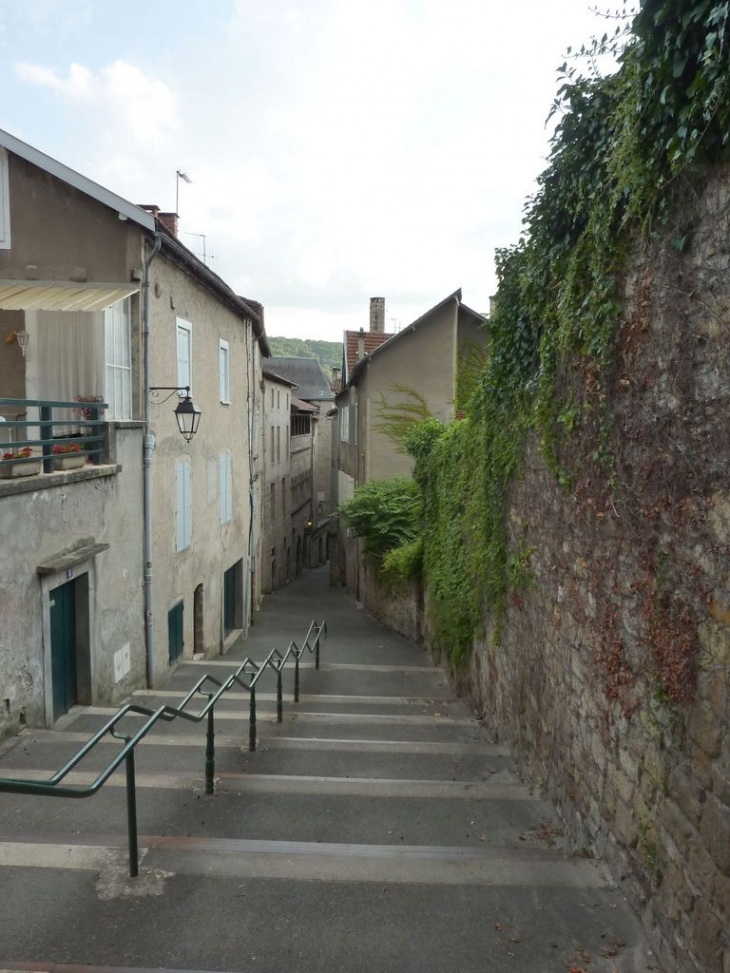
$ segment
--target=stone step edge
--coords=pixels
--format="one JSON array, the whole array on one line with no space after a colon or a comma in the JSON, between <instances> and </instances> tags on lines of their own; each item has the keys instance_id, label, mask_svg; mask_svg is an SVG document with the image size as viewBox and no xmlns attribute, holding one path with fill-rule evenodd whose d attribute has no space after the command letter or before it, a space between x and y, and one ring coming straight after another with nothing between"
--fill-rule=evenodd
<instances>
[{"instance_id":1,"label":"stone step edge","mask_svg":"<svg viewBox=\"0 0 730 973\"><path fill-rule=\"evenodd\" d=\"M221 773L215 775L217 793L266 793L296 795L390 798L498 801L537 802L539 798L533 795L519 781L443 781L398 779ZM205 788L203 775L168 773L137 773L136 777L137 788L144 789L199 791ZM71 771L64 779L64 784L81 787L89 786L97 779L98 772ZM22 768L22 774L9 778L41 781L49 778L54 771L48 770ZM120 767L106 782L104 786L126 787L125 768Z\"/></svg>"},{"instance_id":2,"label":"stone step edge","mask_svg":"<svg viewBox=\"0 0 730 973\"><path fill-rule=\"evenodd\" d=\"M119 896L146 895L150 883L157 885L159 895L164 891L164 883L177 875L274 880L446 885L536 888L563 887L602 889L613 887L605 869L593 861L544 848L507 849L494 847L365 845L163 836L140 836L140 877L129 879L125 836L45 836L42 841L0 837L0 866L98 872L107 893L111 885Z\"/></svg>"}]
</instances>

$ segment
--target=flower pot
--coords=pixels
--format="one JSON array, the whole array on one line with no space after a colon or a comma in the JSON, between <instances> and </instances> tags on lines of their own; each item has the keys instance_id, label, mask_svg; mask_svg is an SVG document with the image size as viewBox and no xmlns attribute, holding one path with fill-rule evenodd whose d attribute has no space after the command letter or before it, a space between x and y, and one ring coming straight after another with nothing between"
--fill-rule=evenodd
<instances>
[{"instance_id":1,"label":"flower pot","mask_svg":"<svg viewBox=\"0 0 730 973\"><path fill-rule=\"evenodd\" d=\"M0 466L0 478L15 478L41 474L41 461L37 460L30 462L14 462L7 465Z\"/></svg>"},{"instance_id":2,"label":"flower pot","mask_svg":"<svg viewBox=\"0 0 730 973\"><path fill-rule=\"evenodd\" d=\"M86 457L84 454L72 453L66 454L58 454L54 455L54 465L56 470L68 470L83 467L86 462Z\"/></svg>"}]
</instances>

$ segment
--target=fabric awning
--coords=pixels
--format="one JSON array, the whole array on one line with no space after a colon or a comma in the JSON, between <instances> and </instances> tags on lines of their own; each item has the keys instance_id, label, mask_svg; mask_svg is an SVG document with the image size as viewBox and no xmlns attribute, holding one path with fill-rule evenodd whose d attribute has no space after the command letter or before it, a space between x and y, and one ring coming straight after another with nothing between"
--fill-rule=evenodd
<instances>
[{"instance_id":1,"label":"fabric awning","mask_svg":"<svg viewBox=\"0 0 730 973\"><path fill-rule=\"evenodd\" d=\"M88 284L71 282L15 280L0 280L0 310L97 311L105 310L114 304L139 291L139 284L113 283L98 283Z\"/></svg>"}]
</instances>

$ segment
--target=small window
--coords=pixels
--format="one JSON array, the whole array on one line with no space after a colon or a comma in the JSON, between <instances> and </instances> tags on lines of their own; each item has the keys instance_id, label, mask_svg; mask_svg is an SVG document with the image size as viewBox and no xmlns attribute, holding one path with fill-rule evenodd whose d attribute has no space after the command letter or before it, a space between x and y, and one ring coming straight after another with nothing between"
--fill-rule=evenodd
<instances>
[{"instance_id":1,"label":"small window","mask_svg":"<svg viewBox=\"0 0 730 973\"><path fill-rule=\"evenodd\" d=\"M271 432L270 447L270 459L273 464L275 457L275 430L273 424L270 428Z\"/></svg>"},{"instance_id":2,"label":"small window","mask_svg":"<svg viewBox=\"0 0 730 973\"><path fill-rule=\"evenodd\" d=\"M0 148L0 249L11 249L10 223L9 169L8 157L5 149Z\"/></svg>"},{"instance_id":3,"label":"small window","mask_svg":"<svg viewBox=\"0 0 730 973\"><path fill-rule=\"evenodd\" d=\"M281 427L277 425L276 430L276 461L280 463L281 457Z\"/></svg>"},{"instance_id":4,"label":"small window","mask_svg":"<svg viewBox=\"0 0 730 973\"><path fill-rule=\"evenodd\" d=\"M274 396L275 392L273 388L271 388L271 407L273 410L274 406Z\"/></svg>"},{"instance_id":5,"label":"small window","mask_svg":"<svg viewBox=\"0 0 730 973\"><path fill-rule=\"evenodd\" d=\"M192 324L184 319L176 318L177 334L177 353L178 375L178 385L181 387L189 387L192 391Z\"/></svg>"},{"instance_id":6,"label":"small window","mask_svg":"<svg viewBox=\"0 0 730 973\"><path fill-rule=\"evenodd\" d=\"M188 459L177 463L176 476L176 551L180 552L190 547L192 535L192 506L191 483L191 465Z\"/></svg>"},{"instance_id":7,"label":"small window","mask_svg":"<svg viewBox=\"0 0 730 973\"><path fill-rule=\"evenodd\" d=\"M220 522L223 524L230 522L232 518L232 458L230 453L225 452L220 454L220 461L219 465L220 473Z\"/></svg>"},{"instance_id":8,"label":"small window","mask_svg":"<svg viewBox=\"0 0 730 973\"><path fill-rule=\"evenodd\" d=\"M280 395L280 390L277 389L277 408L280 408L281 406Z\"/></svg>"},{"instance_id":9,"label":"small window","mask_svg":"<svg viewBox=\"0 0 730 973\"><path fill-rule=\"evenodd\" d=\"M270 489L270 496L271 516L275 516L274 515L276 496L276 484L272 481ZM274 552L272 551L272 557Z\"/></svg>"},{"instance_id":10,"label":"small window","mask_svg":"<svg viewBox=\"0 0 730 973\"><path fill-rule=\"evenodd\" d=\"M341 409L339 414L340 418L340 437L341 441L346 443L349 442L349 406L345 405Z\"/></svg>"},{"instance_id":11,"label":"small window","mask_svg":"<svg viewBox=\"0 0 730 973\"><path fill-rule=\"evenodd\" d=\"M286 476L282 480L282 514L286 517Z\"/></svg>"},{"instance_id":12,"label":"small window","mask_svg":"<svg viewBox=\"0 0 730 973\"><path fill-rule=\"evenodd\" d=\"M227 340L219 339L219 372L220 400L222 404L230 404L229 360L229 346Z\"/></svg>"}]
</instances>

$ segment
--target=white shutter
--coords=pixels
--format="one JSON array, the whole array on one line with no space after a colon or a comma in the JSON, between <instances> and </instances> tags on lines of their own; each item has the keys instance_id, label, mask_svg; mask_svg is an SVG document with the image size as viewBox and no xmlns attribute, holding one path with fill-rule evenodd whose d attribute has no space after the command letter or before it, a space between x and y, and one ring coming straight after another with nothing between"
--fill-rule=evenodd
<instances>
[{"instance_id":1,"label":"white shutter","mask_svg":"<svg viewBox=\"0 0 730 973\"><path fill-rule=\"evenodd\" d=\"M0 148L0 249L11 249L10 223L10 210L8 157L5 149Z\"/></svg>"},{"instance_id":2,"label":"white shutter","mask_svg":"<svg viewBox=\"0 0 730 973\"><path fill-rule=\"evenodd\" d=\"M221 402L226 404L230 402L229 365L229 343L219 338L219 375L220 397Z\"/></svg>"},{"instance_id":3,"label":"white shutter","mask_svg":"<svg viewBox=\"0 0 730 973\"><path fill-rule=\"evenodd\" d=\"M188 322L181 319L177 319L177 353L178 375L178 385L182 387L189 386L192 390L191 358L192 360L192 325Z\"/></svg>"}]
</instances>

